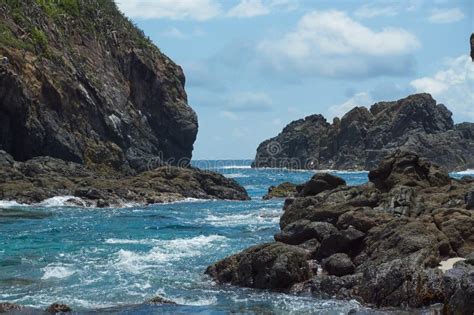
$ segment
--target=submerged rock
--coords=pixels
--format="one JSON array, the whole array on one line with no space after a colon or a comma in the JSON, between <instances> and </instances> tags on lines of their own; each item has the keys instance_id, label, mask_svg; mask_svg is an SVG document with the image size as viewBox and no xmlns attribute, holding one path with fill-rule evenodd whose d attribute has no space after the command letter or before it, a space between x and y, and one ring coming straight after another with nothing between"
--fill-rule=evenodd
<instances>
[{"instance_id":1,"label":"submerged rock","mask_svg":"<svg viewBox=\"0 0 474 315\"><path fill-rule=\"evenodd\" d=\"M45 311L52 314L63 313L67 313L72 312L72 310L68 305L64 304L56 303L54 303L50 305Z\"/></svg>"},{"instance_id":2,"label":"submerged rock","mask_svg":"<svg viewBox=\"0 0 474 315\"><path fill-rule=\"evenodd\" d=\"M20 203L28 204L41 202L46 199L58 196L72 196L65 203L74 206L119 207L131 202L145 204L168 202L180 200L187 198L245 200L249 199L247 191L234 180L227 178L220 174L189 167L182 167L164 166L133 176L124 176L114 173L99 173L90 170L79 164L48 157L39 157L23 162L15 162L10 166L4 167L0 166L0 200L14 200ZM0 151L0 157L8 155L4 151Z\"/></svg>"},{"instance_id":3,"label":"submerged rock","mask_svg":"<svg viewBox=\"0 0 474 315\"><path fill-rule=\"evenodd\" d=\"M417 152L420 157L426 158L450 170L462 170L474 167L474 123L453 124L452 114L443 104L439 104L427 93L411 95L397 101L376 103L368 109L364 107L355 107L340 119L336 117L331 125L322 115L313 115L290 123L275 137L264 141L258 146L253 167L279 167L306 169L350 169L368 170L373 168L388 154L398 149Z\"/></svg>"},{"instance_id":4,"label":"submerged rock","mask_svg":"<svg viewBox=\"0 0 474 315\"><path fill-rule=\"evenodd\" d=\"M174 305L178 304L176 303L175 302L158 295L150 299L145 302L146 304L161 305L167 304L170 305Z\"/></svg>"},{"instance_id":5,"label":"submerged rock","mask_svg":"<svg viewBox=\"0 0 474 315\"><path fill-rule=\"evenodd\" d=\"M413 153L401 151L396 151L381 162L378 167L369 173L369 183L357 186L336 185L328 189L317 189L309 195L299 195L286 205L280 221L281 231L275 235L276 242L253 247L210 266L207 273L220 282L228 282L236 285L265 288L303 294L308 293L320 298L356 299L362 302L379 307L421 307L437 303L443 304L447 314L473 314L474 267L471 263L474 246L474 214L466 197L474 188L474 181L452 179L445 170ZM293 277L286 277L285 286L275 285L276 281L257 287L254 281L244 281L240 279L252 279L255 274L267 274L270 269L259 261L260 250L273 246L294 251L303 250L295 263L280 264ZM454 257L466 258L457 262L445 273L439 267L441 262ZM323 273L317 272L317 266L322 266ZM302 270L311 272L299 274Z\"/></svg>"}]
</instances>

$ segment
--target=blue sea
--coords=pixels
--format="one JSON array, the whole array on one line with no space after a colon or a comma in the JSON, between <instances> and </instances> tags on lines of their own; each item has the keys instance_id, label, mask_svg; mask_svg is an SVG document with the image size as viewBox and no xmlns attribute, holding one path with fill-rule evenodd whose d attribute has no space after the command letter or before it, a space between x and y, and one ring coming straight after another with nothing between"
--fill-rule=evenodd
<instances>
[{"instance_id":1,"label":"blue sea","mask_svg":"<svg viewBox=\"0 0 474 315\"><path fill-rule=\"evenodd\" d=\"M309 179L315 172L250 168L250 160L233 161L194 161L195 166L216 171L236 180L246 188L252 198L248 201L188 200L182 202L135 207L100 209L61 206L64 198L54 198L35 206L24 206L9 202L0 202L0 246L0 301L13 302L37 308L44 308L54 302L66 303L81 313L140 314L314 314L347 314L350 309L357 309L364 313L374 313L354 301L319 300L309 297L297 297L279 293L217 285L204 274L206 267L220 259L253 245L270 241L278 230L279 217L282 213L282 200L261 200L269 186L286 181L301 183ZM367 182L367 172L336 172L335 174L343 178L351 185ZM175 301L179 306L148 306L139 304L157 295ZM460 177L462 173L452 175Z\"/></svg>"}]
</instances>

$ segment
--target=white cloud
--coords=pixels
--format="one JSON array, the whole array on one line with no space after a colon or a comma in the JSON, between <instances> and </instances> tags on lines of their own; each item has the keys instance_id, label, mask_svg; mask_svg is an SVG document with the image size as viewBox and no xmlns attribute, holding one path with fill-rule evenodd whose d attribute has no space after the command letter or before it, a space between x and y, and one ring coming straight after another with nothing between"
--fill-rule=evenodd
<instances>
[{"instance_id":1,"label":"white cloud","mask_svg":"<svg viewBox=\"0 0 474 315\"><path fill-rule=\"evenodd\" d=\"M360 92L355 94L345 102L341 104L332 106L329 109L329 113L334 117L342 117L346 113L355 107L359 107L362 106L367 107L375 103L372 97L369 92Z\"/></svg>"},{"instance_id":2,"label":"white cloud","mask_svg":"<svg viewBox=\"0 0 474 315\"><path fill-rule=\"evenodd\" d=\"M451 23L459 21L463 19L464 17L464 13L458 8L454 8L450 9L433 9L428 19L431 23Z\"/></svg>"},{"instance_id":3,"label":"white cloud","mask_svg":"<svg viewBox=\"0 0 474 315\"><path fill-rule=\"evenodd\" d=\"M426 92L431 94L437 101L445 104L453 113L455 119L459 121L463 121L467 120L474 121L474 64L468 55L463 55L453 59L448 60L445 65L445 69L439 71L432 76L427 76L411 81L411 86L415 88L417 92Z\"/></svg>"},{"instance_id":4,"label":"white cloud","mask_svg":"<svg viewBox=\"0 0 474 315\"><path fill-rule=\"evenodd\" d=\"M257 45L257 54L262 56L263 65L270 71L291 73L296 71L300 75L311 75L318 74L331 77L352 76L370 76L382 74L402 75L412 70L413 62L410 54L420 47L419 41L412 33L400 28L385 28L379 31L371 29L351 19L345 12L331 10L327 11L313 11L303 16L299 21L296 29L275 40L264 40Z\"/></svg>"},{"instance_id":5,"label":"white cloud","mask_svg":"<svg viewBox=\"0 0 474 315\"><path fill-rule=\"evenodd\" d=\"M239 18L247 17L251 17L269 14L271 9L263 4L261 0L242 0L239 4L229 10L228 15L234 17L241 17Z\"/></svg>"},{"instance_id":6,"label":"white cloud","mask_svg":"<svg viewBox=\"0 0 474 315\"><path fill-rule=\"evenodd\" d=\"M121 11L128 16L134 18L152 19L153 18L165 18L175 20L195 20L202 21L210 19L217 16L222 13L221 5L215 0L142 0L121 0L117 2L117 4Z\"/></svg>"}]
</instances>

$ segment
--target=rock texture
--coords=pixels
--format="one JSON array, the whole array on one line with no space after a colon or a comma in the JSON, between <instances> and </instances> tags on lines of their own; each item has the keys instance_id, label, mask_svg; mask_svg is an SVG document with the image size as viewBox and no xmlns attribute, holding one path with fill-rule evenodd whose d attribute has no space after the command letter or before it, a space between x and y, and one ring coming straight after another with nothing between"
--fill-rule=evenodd
<instances>
[{"instance_id":1,"label":"rock texture","mask_svg":"<svg viewBox=\"0 0 474 315\"><path fill-rule=\"evenodd\" d=\"M283 198L292 197L296 195L297 191L297 185L289 182L285 182L275 186L271 186L268 188L268 192L262 198L262 199L267 200L274 198Z\"/></svg>"},{"instance_id":2,"label":"rock texture","mask_svg":"<svg viewBox=\"0 0 474 315\"><path fill-rule=\"evenodd\" d=\"M114 176L114 174L93 172L79 164L49 157L37 157L25 162L17 162L6 152L0 150L0 200L13 200L25 204L37 203L56 196L67 196L76 197L69 200L68 204L76 206L95 206L99 207L122 206L128 203L149 204L175 201L187 198L249 200L246 190L234 180L226 178L222 175L193 168L183 168L172 166L164 166L132 176Z\"/></svg>"},{"instance_id":3,"label":"rock texture","mask_svg":"<svg viewBox=\"0 0 474 315\"><path fill-rule=\"evenodd\" d=\"M460 180L452 179L442 168L410 152L396 151L380 163L378 167L369 173L369 183L357 186L336 185L323 190L309 189L310 193L298 196L286 204L280 223L281 231L275 235L276 242L256 246L218 262L207 269L207 273L219 282L261 288L313 295L319 298L355 299L376 307L419 307L442 302L446 314L474 314L474 268L474 211L470 209L468 196L474 189L474 179L467 177ZM455 263L453 268L444 271L439 268L441 262L454 257L462 257L467 259ZM256 279L274 279L274 274L282 274L285 281L259 281ZM304 189L314 184L314 178L305 184Z\"/></svg>"},{"instance_id":4,"label":"rock texture","mask_svg":"<svg viewBox=\"0 0 474 315\"><path fill-rule=\"evenodd\" d=\"M373 105L370 110L364 107L355 107L340 119L336 117L331 125L322 115L314 115L289 123L279 135L263 142L258 147L256 157L253 163L253 167L280 167L310 169L361 169L368 170L374 168L386 155L399 149L417 152L420 156L428 159L450 170L461 170L474 167L474 123L454 124L449 110L443 105L438 103L428 94L417 94L392 102L380 102Z\"/></svg>"},{"instance_id":5,"label":"rock texture","mask_svg":"<svg viewBox=\"0 0 474 315\"><path fill-rule=\"evenodd\" d=\"M8 152L18 161L25 161L37 156L49 156L86 165L91 168L110 168L130 172L143 171L160 165L164 162L183 166L189 163L198 127L196 114L187 103L187 97L184 89L185 79L182 69L166 56L138 29L121 14L112 0L80 2L72 1L33 1L19 0L2 2L0 6L0 56L7 57L8 62L0 64L0 148Z\"/></svg>"}]
</instances>

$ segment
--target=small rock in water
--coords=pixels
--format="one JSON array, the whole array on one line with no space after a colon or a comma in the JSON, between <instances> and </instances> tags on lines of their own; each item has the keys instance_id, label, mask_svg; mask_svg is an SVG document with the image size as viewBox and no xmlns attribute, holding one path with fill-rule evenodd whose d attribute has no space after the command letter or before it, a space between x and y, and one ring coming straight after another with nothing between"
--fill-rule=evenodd
<instances>
[{"instance_id":1,"label":"small rock in water","mask_svg":"<svg viewBox=\"0 0 474 315\"><path fill-rule=\"evenodd\" d=\"M54 303L50 305L45 311L52 314L73 312L72 311L72 310L68 305L64 304L56 303Z\"/></svg>"},{"instance_id":2,"label":"small rock in water","mask_svg":"<svg viewBox=\"0 0 474 315\"><path fill-rule=\"evenodd\" d=\"M168 304L174 305L178 304L176 303L175 302L165 298L158 295L151 299L146 301L146 304L152 304L156 305L161 304Z\"/></svg>"},{"instance_id":3,"label":"small rock in water","mask_svg":"<svg viewBox=\"0 0 474 315\"><path fill-rule=\"evenodd\" d=\"M0 313L4 313L11 312L19 311L23 309L23 306L17 304L5 302L4 303L0 303Z\"/></svg>"}]
</instances>

